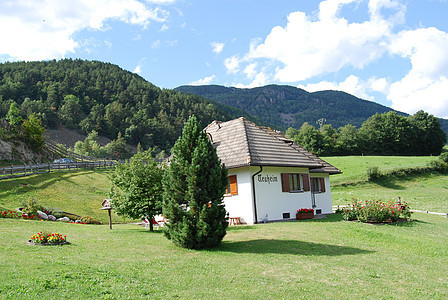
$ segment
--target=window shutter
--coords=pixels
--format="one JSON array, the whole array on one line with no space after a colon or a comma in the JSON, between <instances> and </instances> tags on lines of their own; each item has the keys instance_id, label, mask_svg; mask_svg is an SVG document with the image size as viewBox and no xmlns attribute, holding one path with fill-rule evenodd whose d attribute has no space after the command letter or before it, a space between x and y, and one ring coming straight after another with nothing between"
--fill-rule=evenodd
<instances>
[{"instance_id":1,"label":"window shutter","mask_svg":"<svg viewBox=\"0 0 448 300\"><path fill-rule=\"evenodd\" d=\"M319 178L320 182L321 192L324 193L325 191L325 178L321 177L323 178Z\"/></svg>"},{"instance_id":2,"label":"window shutter","mask_svg":"<svg viewBox=\"0 0 448 300\"><path fill-rule=\"evenodd\" d=\"M231 195L236 195L238 194L237 183L237 177L236 175L233 175L229 176L230 187L230 191Z\"/></svg>"},{"instance_id":3,"label":"window shutter","mask_svg":"<svg viewBox=\"0 0 448 300\"><path fill-rule=\"evenodd\" d=\"M289 174L287 173L281 173L282 187L282 192L289 192L290 190L289 178Z\"/></svg>"},{"instance_id":4,"label":"window shutter","mask_svg":"<svg viewBox=\"0 0 448 300\"><path fill-rule=\"evenodd\" d=\"M306 191L310 191L310 186L309 175L307 174L303 174L303 190Z\"/></svg>"}]
</instances>

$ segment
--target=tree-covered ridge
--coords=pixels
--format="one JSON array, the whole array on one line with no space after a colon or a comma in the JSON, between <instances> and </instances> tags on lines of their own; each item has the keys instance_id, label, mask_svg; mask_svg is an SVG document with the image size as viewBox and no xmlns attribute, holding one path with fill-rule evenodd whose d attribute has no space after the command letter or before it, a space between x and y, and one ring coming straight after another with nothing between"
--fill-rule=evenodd
<instances>
[{"instance_id":1,"label":"tree-covered ridge","mask_svg":"<svg viewBox=\"0 0 448 300\"><path fill-rule=\"evenodd\" d=\"M211 85L207 86L181 86L175 90L202 96L224 104L239 108L283 131L290 127L298 129L306 122L317 128L316 120L325 119L325 124L331 124L335 129L349 124L360 127L364 121L377 113L385 113L394 110L374 102L361 99L347 93L338 91L323 91L310 93L302 89L290 86L269 85L262 87L247 89ZM443 130L448 133L448 120L439 119ZM402 115L406 114L396 112Z\"/></svg>"},{"instance_id":2,"label":"tree-covered ridge","mask_svg":"<svg viewBox=\"0 0 448 300\"><path fill-rule=\"evenodd\" d=\"M341 127L337 130L328 124L322 126L321 130L317 130L316 128L305 122L299 130L290 127L286 132L286 136L309 151L319 155L329 156L332 155L401 155L439 155L447 140L445 132L441 129L439 120L433 116L421 111L411 116L406 117L398 114L391 110L390 112L381 114L375 114L366 120L359 129L349 124L345 126Z\"/></svg>"},{"instance_id":3,"label":"tree-covered ridge","mask_svg":"<svg viewBox=\"0 0 448 300\"><path fill-rule=\"evenodd\" d=\"M21 114L24 118L34 112L46 126L53 128L60 124L80 130L87 134L94 130L101 134L114 140L120 131L128 143L136 145L140 143L145 148L157 146L163 149L170 149L180 134L184 123L190 115L196 115L200 125L204 127L213 120L228 120L241 115L238 111L224 112L225 107L195 95L187 95L170 89L160 89L136 74L124 70L113 64L93 61L65 59L58 61L0 63L0 119L5 117L13 101L19 105Z\"/></svg>"}]
</instances>

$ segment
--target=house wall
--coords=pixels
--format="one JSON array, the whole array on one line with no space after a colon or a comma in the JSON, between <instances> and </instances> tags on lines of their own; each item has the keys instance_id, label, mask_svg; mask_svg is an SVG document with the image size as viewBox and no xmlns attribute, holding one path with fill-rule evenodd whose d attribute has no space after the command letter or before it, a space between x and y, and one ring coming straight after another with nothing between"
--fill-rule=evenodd
<instances>
[{"instance_id":1,"label":"house wall","mask_svg":"<svg viewBox=\"0 0 448 300\"><path fill-rule=\"evenodd\" d=\"M325 177L325 193L315 193L315 200L316 206L314 209L321 209L323 214L332 212L331 190L329 174L323 173L309 173L307 168L263 167L263 171L254 177L255 183L257 214L257 221L261 223L267 217L267 221L279 220L283 220L283 213L289 213L291 219L295 218L296 211L301 208L312 208L312 196L311 191L297 192L282 192L281 173L294 173L309 174L310 178L317 177ZM254 208L251 177L259 171L259 167L244 167L246 168L230 169L228 175L237 175L238 195L229 195L224 197L224 202L230 217L240 217L243 223L250 224L254 224Z\"/></svg>"},{"instance_id":2,"label":"house wall","mask_svg":"<svg viewBox=\"0 0 448 300\"><path fill-rule=\"evenodd\" d=\"M228 176L237 175L238 195L225 195L224 200L225 207L230 217L240 217L243 223L252 224L254 223L253 205L252 196L251 176L251 172L249 167L233 169L228 170Z\"/></svg>"},{"instance_id":3,"label":"house wall","mask_svg":"<svg viewBox=\"0 0 448 300\"><path fill-rule=\"evenodd\" d=\"M322 210L322 214L327 214L332 213L332 203L331 192L330 175L327 173L310 173L310 178L323 177L325 180L325 192L323 193L315 193L315 201L316 205L315 209L320 209Z\"/></svg>"},{"instance_id":4,"label":"house wall","mask_svg":"<svg viewBox=\"0 0 448 300\"><path fill-rule=\"evenodd\" d=\"M259 175L255 176L255 180L257 203L257 213L258 221L261 222L267 216L267 220L283 220L283 213L289 213L291 218L295 218L295 215L298 209L303 208L311 208L311 192L282 192L281 173L308 173L308 168L292 168L270 167L263 167L263 172Z\"/></svg>"}]
</instances>

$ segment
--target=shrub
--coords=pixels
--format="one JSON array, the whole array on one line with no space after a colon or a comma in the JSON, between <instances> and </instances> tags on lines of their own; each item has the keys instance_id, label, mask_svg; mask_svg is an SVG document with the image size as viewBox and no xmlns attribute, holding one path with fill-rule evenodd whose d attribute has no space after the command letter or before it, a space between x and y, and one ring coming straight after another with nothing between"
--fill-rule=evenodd
<instances>
[{"instance_id":1,"label":"shrub","mask_svg":"<svg viewBox=\"0 0 448 300\"><path fill-rule=\"evenodd\" d=\"M92 217L88 216L84 216L79 220L83 223L89 224L93 224L100 225L101 223L101 222L97 220Z\"/></svg>"},{"instance_id":2,"label":"shrub","mask_svg":"<svg viewBox=\"0 0 448 300\"><path fill-rule=\"evenodd\" d=\"M382 174L381 173L379 170L379 168L375 166L370 166L372 167L367 168L366 172L368 181L372 181L376 180L380 178Z\"/></svg>"},{"instance_id":3,"label":"shrub","mask_svg":"<svg viewBox=\"0 0 448 300\"><path fill-rule=\"evenodd\" d=\"M448 163L448 152L443 152L445 153L440 154L439 159L444 162L447 163Z\"/></svg>"},{"instance_id":4,"label":"shrub","mask_svg":"<svg viewBox=\"0 0 448 300\"><path fill-rule=\"evenodd\" d=\"M444 161L440 159L438 160L434 160L429 163L429 167L434 171L441 172L443 173L448 171L448 163L444 162Z\"/></svg>"},{"instance_id":5,"label":"shrub","mask_svg":"<svg viewBox=\"0 0 448 300\"><path fill-rule=\"evenodd\" d=\"M354 200L351 208L347 209L343 212L343 216L344 220L358 220L362 222L371 222L378 223L391 222L395 222L402 218L409 219L412 213L406 202L403 203L399 202L384 202L377 200L368 200L362 201Z\"/></svg>"},{"instance_id":6,"label":"shrub","mask_svg":"<svg viewBox=\"0 0 448 300\"><path fill-rule=\"evenodd\" d=\"M38 202L38 201L32 198L33 199L30 199L26 202L23 203L23 209L22 211L29 215L38 215L37 211L45 211L45 208L41 205Z\"/></svg>"},{"instance_id":7,"label":"shrub","mask_svg":"<svg viewBox=\"0 0 448 300\"><path fill-rule=\"evenodd\" d=\"M346 209L342 211L342 216L344 220L348 221L352 221L357 220L356 210L349 208Z\"/></svg>"}]
</instances>

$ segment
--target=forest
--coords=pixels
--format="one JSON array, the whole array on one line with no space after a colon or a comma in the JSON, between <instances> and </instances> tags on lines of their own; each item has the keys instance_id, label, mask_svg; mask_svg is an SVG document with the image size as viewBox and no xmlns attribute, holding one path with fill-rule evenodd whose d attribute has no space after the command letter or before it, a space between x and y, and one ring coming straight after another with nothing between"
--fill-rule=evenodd
<instances>
[{"instance_id":1,"label":"forest","mask_svg":"<svg viewBox=\"0 0 448 300\"><path fill-rule=\"evenodd\" d=\"M137 146L139 144L145 149L150 147L162 150L169 150L180 135L184 123L190 115L195 115L203 128L213 120L227 120L246 115L240 111L194 95L189 95L172 90L159 88L148 82L136 74L124 70L113 64L94 61L64 59L59 61L21 62L9 62L0 64L0 119L4 119L14 101L18 106L23 120L33 113L41 120L43 125L48 128L57 128L59 123L88 135L93 131L114 140L120 135L127 143Z\"/></svg>"},{"instance_id":2,"label":"forest","mask_svg":"<svg viewBox=\"0 0 448 300\"><path fill-rule=\"evenodd\" d=\"M419 111L415 114L407 117L400 115L393 111L385 113L376 114L364 121L361 127L357 128L350 124L344 126L337 129L333 128L330 124L325 124L318 130L313 126L305 122L298 130L291 127L287 130L285 136L289 138L307 150L315 154L325 156L358 155L439 155L447 140L446 134L441 128L438 118L423 111Z\"/></svg>"},{"instance_id":3,"label":"forest","mask_svg":"<svg viewBox=\"0 0 448 300\"><path fill-rule=\"evenodd\" d=\"M284 85L270 85L253 88L243 88L227 87L216 85L209 85L205 86L179 86L175 90L197 95L228 105L241 109L273 126L278 129L283 131L290 127L298 129L306 122L316 128L318 119L324 119L326 124L331 124L335 129L349 124L359 127L370 117L378 113L380 114L395 110L372 101L361 99L344 92L331 90L321 91L311 93L296 87ZM443 130L448 134L448 120L438 119ZM396 111L400 115L407 116L407 114Z\"/></svg>"}]
</instances>

